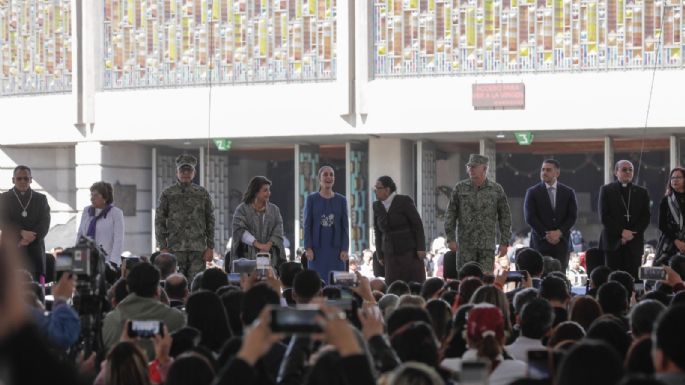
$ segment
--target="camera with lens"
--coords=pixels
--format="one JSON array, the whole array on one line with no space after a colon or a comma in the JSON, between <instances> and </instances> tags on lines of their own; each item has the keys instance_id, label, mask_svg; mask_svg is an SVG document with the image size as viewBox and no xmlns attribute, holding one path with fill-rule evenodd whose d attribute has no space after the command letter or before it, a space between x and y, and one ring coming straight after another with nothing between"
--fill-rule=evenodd
<instances>
[{"instance_id":1,"label":"camera with lens","mask_svg":"<svg viewBox=\"0 0 685 385\"><path fill-rule=\"evenodd\" d=\"M74 247L66 249L56 257L55 264L55 271L59 274L65 272L73 273L79 277L90 277L93 273L91 252L92 250L86 245L78 245Z\"/></svg>"}]
</instances>

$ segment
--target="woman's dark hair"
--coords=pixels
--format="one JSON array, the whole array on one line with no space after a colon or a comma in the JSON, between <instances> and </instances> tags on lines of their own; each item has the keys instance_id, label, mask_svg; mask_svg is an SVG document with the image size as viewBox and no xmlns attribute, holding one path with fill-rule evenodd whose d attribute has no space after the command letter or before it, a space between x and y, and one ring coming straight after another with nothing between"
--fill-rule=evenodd
<instances>
[{"instance_id":1,"label":"woman's dark hair","mask_svg":"<svg viewBox=\"0 0 685 385\"><path fill-rule=\"evenodd\" d=\"M593 297L585 295L587 296L578 296L573 298L570 303L569 316L569 320L577 322L584 330L588 330L593 321L600 317L603 313L602 307L600 305Z\"/></svg>"},{"instance_id":2,"label":"woman's dark hair","mask_svg":"<svg viewBox=\"0 0 685 385\"><path fill-rule=\"evenodd\" d=\"M568 351L562 360L554 382L557 385L614 385L622 378L622 362L619 356L613 348L607 344L601 341L591 340L587 340L577 344Z\"/></svg>"},{"instance_id":3,"label":"woman's dark hair","mask_svg":"<svg viewBox=\"0 0 685 385\"><path fill-rule=\"evenodd\" d=\"M202 337L200 345L205 346L214 352L218 352L224 344L232 335L225 309L219 297L213 292L201 290L190 295L186 303L187 325L194 327L201 331Z\"/></svg>"},{"instance_id":4,"label":"woman's dark hair","mask_svg":"<svg viewBox=\"0 0 685 385\"><path fill-rule=\"evenodd\" d=\"M108 205L113 203L113 189L111 184L103 181L99 181L101 182L96 182L90 187L90 191L99 193Z\"/></svg>"},{"instance_id":5,"label":"woman's dark hair","mask_svg":"<svg viewBox=\"0 0 685 385\"><path fill-rule=\"evenodd\" d=\"M392 178L388 176L382 176L377 179L377 180L382 186L387 188L389 189L391 193L396 191L397 190L396 185Z\"/></svg>"},{"instance_id":6,"label":"woman's dark hair","mask_svg":"<svg viewBox=\"0 0 685 385\"><path fill-rule=\"evenodd\" d=\"M680 172L682 177L685 177L685 168L681 167L675 167L670 171L668 179L666 185L666 191L665 195L671 195L673 191L671 187L671 178L675 172Z\"/></svg>"},{"instance_id":7,"label":"woman's dark hair","mask_svg":"<svg viewBox=\"0 0 685 385\"><path fill-rule=\"evenodd\" d=\"M555 348L560 342L567 341L578 341L582 340L585 336L585 331L583 327L578 323L573 321L563 321L556 326L552 331L550 338L547 342L547 346L550 348Z\"/></svg>"},{"instance_id":8,"label":"woman's dark hair","mask_svg":"<svg viewBox=\"0 0 685 385\"><path fill-rule=\"evenodd\" d=\"M109 369L106 373L105 383L109 385L149 385L150 383L145 353L133 342L120 342L113 347L107 357L107 363Z\"/></svg>"},{"instance_id":9,"label":"woman's dark hair","mask_svg":"<svg viewBox=\"0 0 685 385\"><path fill-rule=\"evenodd\" d=\"M466 327L466 318L468 311L475 305L469 304L464 304L459 307L454 314L453 321L453 330L452 337L445 352L445 357L462 357L463 353L467 350L467 343L464 337L464 331Z\"/></svg>"},{"instance_id":10,"label":"woman's dark hair","mask_svg":"<svg viewBox=\"0 0 685 385\"><path fill-rule=\"evenodd\" d=\"M248 204L253 202L257 194L265 184L271 186L272 182L264 176L255 176L249 181L247 189L243 197L243 203Z\"/></svg>"},{"instance_id":11,"label":"woman's dark hair","mask_svg":"<svg viewBox=\"0 0 685 385\"><path fill-rule=\"evenodd\" d=\"M452 313L450 305L445 301L441 299L432 299L426 303L425 309L430 315L432 326L437 338L441 342L445 341L450 334L452 327Z\"/></svg>"},{"instance_id":12,"label":"woman's dark hair","mask_svg":"<svg viewBox=\"0 0 685 385\"><path fill-rule=\"evenodd\" d=\"M427 301L429 300L445 286L445 283L443 279L438 277L431 277L426 280L423 284L421 288L420 295Z\"/></svg>"},{"instance_id":13,"label":"woman's dark hair","mask_svg":"<svg viewBox=\"0 0 685 385\"><path fill-rule=\"evenodd\" d=\"M198 329L189 326L185 326L171 333L172 338L172 342L169 354L170 356L175 358L183 353L191 350L197 346L201 339L201 333Z\"/></svg>"},{"instance_id":14,"label":"woman's dark hair","mask_svg":"<svg viewBox=\"0 0 685 385\"><path fill-rule=\"evenodd\" d=\"M233 290L225 293L220 296L221 301L225 308L229 323L233 335L243 335L243 325L240 316L241 304L245 294L240 290Z\"/></svg>"},{"instance_id":15,"label":"woman's dark hair","mask_svg":"<svg viewBox=\"0 0 685 385\"><path fill-rule=\"evenodd\" d=\"M622 360L624 359L631 344L631 339L626 330L622 322L616 317L612 315L604 315L593 322L586 334L586 338L600 340L605 342L614 348Z\"/></svg>"},{"instance_id":16,"label":"woman's dark hair","mask_svg":"<svg viewBox=\"0 0 685 385\"><path fill-rule=\"evenodd\" d=\"M406 324L394 332L391 338L391 344L393 349L397 352L398 356L402 362L413 361L424 363L432 367L437 368L439 364L439 343L431 327L428 323L421 321L415 321Z\"/></svg>"},{"instance_id":17,"label":"woman's dark hair","mask_svg":"<svg viewBox=\"0 0 685 385\"><path fill-rule=\"evenodd\" d=\"M214 378L215 374L211 364L205 357L198 353L194 352L184 353L175 360L170 367L164 385L207 385L211 384Z\"/></svg>"},{"instance_id":18,"label":"woman's dark hair","mask_svg":"<svg viewBox=\"0 0 685 385\"><path fill-rule=\"evenodd\" d=\"M631 345L626 356L625 363L625 370L629 373L638 373L652 376L655 372L655 369L651 354L652 346L652 341L650 336L645 335L635 340Z\"/></svg>"},{"instance_id":19,"label":"woman's dark hair","mask_svg":"<svg viewBox=\"0 0 685 385\"><path fill-rule=\"evenodd\" d=\"M458 296L460 305L464 304L469 303L474 292L483 285L482 279L475 277L468 277L462 280L459 288L459 292Z\"/></svg>"}]
</instances>

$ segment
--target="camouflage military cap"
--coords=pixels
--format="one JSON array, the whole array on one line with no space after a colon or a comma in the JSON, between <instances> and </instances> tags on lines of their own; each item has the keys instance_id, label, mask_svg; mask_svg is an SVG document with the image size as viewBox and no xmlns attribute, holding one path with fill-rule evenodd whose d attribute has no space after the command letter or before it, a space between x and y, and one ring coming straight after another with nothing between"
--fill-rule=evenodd
<instances>
[{"instance_id":1,"label":"camouflage military cap","mask_svg":"<svg viewBox=\"0 0 685 385\"><path fill-rule=\"evenodd\" d=\"M183 154L179 156L178 156L175 161L176 165L176 168L179 169L184 166L189 166L195 169L197 164L197 160L194 156L187 154Z\"/></svg>"},{"instance_id":2,"label":"camouflage military cap","mask_svg":"<svg viewBox=\"0 0 685 385\"><path fill-rule=\"evenodd\" d=\"M471 166L472 165L474 166L479 165L487 165L489 162L489 158L485 156L477 154L470 154L467 166Z\"/></svg>"}]
</instances>

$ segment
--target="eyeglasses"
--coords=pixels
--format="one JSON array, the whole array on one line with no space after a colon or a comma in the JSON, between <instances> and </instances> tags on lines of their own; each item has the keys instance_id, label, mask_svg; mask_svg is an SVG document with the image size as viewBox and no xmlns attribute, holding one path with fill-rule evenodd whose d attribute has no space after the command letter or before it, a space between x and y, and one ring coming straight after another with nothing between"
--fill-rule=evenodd
<instances>
[{"instance_id":1,"label":"eyeglasses","mask_svg":"<svg viewBox=\"0 0 685 385\"><path fill-rule=\"evenodd\" d=\"M680 180L685 179L683 176L674 176L669 179L671 180Z\"/></svg>"},{"instance_id":2,"label":"eyeglasses","mask_svg":"<svg viewBox=\"0 0 685 385\"><path fill-rule=\"evenodd\" d=\"M633 168L622 168L621 171L627 173L632 173L634 171Z\"/></svg>"},{"instance_id":3,"label":"eyeglasses","mask_svg":"<svg viewBox=\"0 0 685 385\"><path fill-rule=\"evenodd\" d=\"M30 177L15 177L14 179L18 181L28 181L32 178Z\"/></svg>"},{"instance_id":4,"label":"eyeglasses","mask_svg":"<svg viewBox=\"0 0 685 385\"><path fill-rule=\"evenodd\" d=\"M389 187L381 186L374 186L374 190L379 190L388 188Z\"/></svg>"}]
</instances>

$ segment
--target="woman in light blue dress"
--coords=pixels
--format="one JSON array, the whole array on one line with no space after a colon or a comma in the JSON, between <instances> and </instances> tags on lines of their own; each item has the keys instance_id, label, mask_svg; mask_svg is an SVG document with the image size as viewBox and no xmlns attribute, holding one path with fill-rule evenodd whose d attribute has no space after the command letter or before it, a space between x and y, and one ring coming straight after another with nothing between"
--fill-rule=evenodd
<instances>
[{"instance_id":1,"label":"woman in light blue dress","mask_svg":"<svg viewBox=\"0 0 685 385\"><path fill-rule=\"evenodd\" d=\"M348 258L349 239L348 222L348 209L346 197L334 192L333 188L335 177L333 168L329 166L322 166L317 173L320 187L318 192L312 193L307 197L304 212L304 240L309 269L316 270L323 279L328 283L330 271L346 271L345 263Z\"/></svg>"}]
</instances>

